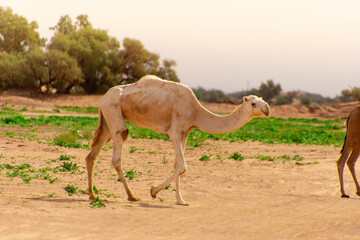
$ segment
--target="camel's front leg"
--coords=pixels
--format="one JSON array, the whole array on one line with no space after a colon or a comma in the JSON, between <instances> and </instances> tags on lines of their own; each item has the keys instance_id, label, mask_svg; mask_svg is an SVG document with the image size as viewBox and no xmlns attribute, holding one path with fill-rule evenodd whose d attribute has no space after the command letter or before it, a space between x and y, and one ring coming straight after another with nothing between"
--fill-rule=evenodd
<instances>
[{"instance_id":1,"label":"camel's front leg","mask_svg":"<svg viewBox=\"0 0 360 240\"><path fill-rule=\"evenodd\" d=\"M337 166L339 178L340 185L341 197L346 198L350 198L348 197L350 196L345 194L343 178L343 173L345 164L348 157L350 153L350 151L346 148L345 148L342 153L338 161L337 162Z\"/></svg>"},{"instance_id":2,"label":"camel's front leg","mask_svg":"<svg viewBox=\"0 0 360 240\"><path fill-rule=\"evenodd\" d=\"M159 192L165 188L171 181L175 179L176 181L176 195L177 201L176 203L180 205L187 205L187 204L183 199L181 193L179 176L185 172L187 167L185 162L181 145L181 141L177 141L173 140L173 143L176 155L175 171L172 176L168 178L165 182L156 187L153 186L150 191L152 197L155 198L158 193Z\"/></svg>"},{"instance_id":3,"label":"camel's front leg","mask_svg":"<svg viewBox=\"0 0 360 240\"><path fill-rule=\"evenodd\" d=\"M180 205L188 205L183 199L180 189L180 176L179 174L176 178L176 194L177 204ZM184 153L185 151L186 143L188 135L188 133L183 133L181 138L181 142L182 152ZM174 169L178 168L177 167L176 165L177 161L175 161L175 165Z\"/></svg>"},{"instance_id":4,"label":"camel's front leg","mask_svg":"<svg viewBox=\"0 0 360 240\"><path fill-rule=\"evenodd\" d=\"M180 190L180 176L177 176L176 179L176 194L177 204L180 205L188 205L188 203L184 201Z\"/></svg>"},{"instance_id":5,"label":"camel's front leg","mask_svg":"<svg viewBox=\"0 0 360 240\"><path fill-rule=\"evenodd\" d=\"M357 192L356 193L359 197L360 195L360 188L356 175L355 169L355 165L360 153L360 149L356 149L355 151L354 149L347 162L347 164L348 166L354 181L354 184L355 182Z\"/></svg>"},{"instance_id":6,"label":"camel's front leg","mask_svg":"<svg viewBox=\"0 0 360 240\"><path fill-rule=\"evenodd\" d=\"M131 201L137 201L137 199L132 192L129 187L127 183L123 172L121 159L122 147L126 137L123 137L128 134L128 130L126 129L127 130L119 131L117 132L117 136L113 137L113 153L112 164L116 170L124 186L126 192L128 196L128 200ZM121 135L122 137L118 136Z\"/></svg>"}]
</instances>

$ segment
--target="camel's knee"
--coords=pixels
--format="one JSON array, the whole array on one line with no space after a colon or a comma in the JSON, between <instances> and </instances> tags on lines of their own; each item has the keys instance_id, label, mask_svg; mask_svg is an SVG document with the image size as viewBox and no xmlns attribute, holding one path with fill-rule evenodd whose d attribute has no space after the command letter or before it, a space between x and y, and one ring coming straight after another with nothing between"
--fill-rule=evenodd
<instances>
[{"instance_id":1,"label":"camel's knee","mask_svg":"<svg viewBox=\"0 0 360 240\"><path fill-rule=\"evenodd\" d=\"M114 158L113 157L112 162L113 167L118 168L121 164L121 158Z\"/></svg>"},{"instance_id":2,"label":"camel's knee","mask_svg":"<svg viewBox=\"0 0 360 240\"><path fill-rule=\"evenodd\" d=\"M93 153L91 151L86 157L86 159L85 157L86 163L87 165L94 164L95 157Z\"/></svg>"},{"instance_id":3,"label":"camel's knee","mask_svg":"<svg viewBox=\"0 0 360 240\"><path fill-rule=\"evenodd\" d=\"M116 135L117 134L120 134L121 137L124 142L127 138L129 133L128 129L126 129L122 131L117 131Z\"/></svg>"},{"instance_id":4,"label":"camel's knee","mask_svg":"<svg viewBox=\"0 0 360 240\"><path fill-rule=\"evenodd\" d=\"M187 169L187 165L185 164L181 164L177 166L177 170L179 173L179 175L181 175L185 173Z\"/></svg>"},{"instance_id":5,"label":"camel's knee","mask_svg":"<svg viewBox=\"0 0 360 240\"><path fill-rule=\"evenodd\" d=\"M347 161L347 165L349 169L354 169L355 167L355 162L349 161Z\"/></svg>"}]
</instances>

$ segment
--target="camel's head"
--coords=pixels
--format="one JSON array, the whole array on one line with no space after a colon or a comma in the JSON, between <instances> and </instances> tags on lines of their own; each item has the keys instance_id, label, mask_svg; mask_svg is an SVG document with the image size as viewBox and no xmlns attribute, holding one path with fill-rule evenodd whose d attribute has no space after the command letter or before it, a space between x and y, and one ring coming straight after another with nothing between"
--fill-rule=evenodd
<instances>
[{"instance_id":1,"label":"camel's head","mask_svg":"<svg viewBox=\"0 0 360 240\"><path fill-rule=\"evenodd\" d=\"M262 114L268 116L270 112L270 108L267 102L266 103L263 99L253 95L249 95L251 96L246 96L242 99L244 100L244 104L247 104L251 110L254 116L259 116Z\"/></svg>"}]
</instances>

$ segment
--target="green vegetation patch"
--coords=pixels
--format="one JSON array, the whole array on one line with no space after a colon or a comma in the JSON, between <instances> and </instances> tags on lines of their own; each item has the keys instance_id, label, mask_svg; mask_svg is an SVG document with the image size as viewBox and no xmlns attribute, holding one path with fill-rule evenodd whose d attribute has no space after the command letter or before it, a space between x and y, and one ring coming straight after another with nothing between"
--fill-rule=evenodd
<instances>
[{"instance_id":1,"label":"green vegetation patch","mask_svg":"<svg viewBox=\"0 0 360 240\"><path fill-rule=\"evenodd\" d=\"M257 141L265 143L305 144L320 145L330 145L339 146L343 143L345 135L345 119L325 120L314 119L290 118L286 119L282 118L269 117L271 118L255 118L241 128L233 132L222 134L214 134L206 133L196 129L192 131L189 135L187 143L188 146L197 147L202 145L204 141L208 139L234 141ZM15 125L27 128L32 128L38 126L50 126L57 131L61 132L50 143L62 146L76 148L89 148L89 141L98 124L98 118L93 117L55 116L45 117L41 116L34 118L27 118L21 115L13 115L0 118L0 126L10 126ZM131 137L133 138L170 140L167 137L152 130L139 127L126 121L127 126ZM32 136L30 139L36 139L36 132L31 132Z\"/></svg>"},{"instance_id":2,"label":"green vegetation patch","mask_svg":"<svg viewBox=\"0 0 360 240\"><path fill-rule=\"evenodd\" d=\"M81 113L97 113L99 112L99 108L95 107L86 107L70 106L56 106L57 109L61 109L67 111Z\"/></svg>"}]
</instances>

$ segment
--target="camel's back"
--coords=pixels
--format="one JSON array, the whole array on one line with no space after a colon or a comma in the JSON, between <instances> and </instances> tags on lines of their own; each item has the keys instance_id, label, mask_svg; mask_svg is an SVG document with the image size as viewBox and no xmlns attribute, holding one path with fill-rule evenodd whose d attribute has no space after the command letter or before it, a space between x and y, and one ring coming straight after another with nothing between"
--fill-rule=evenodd
<instances>
[{"instance_id":1,"label":"camel's back","mask_svg":"<svg viewBox=\"0 0 360 240\"><path fill-rule=\"evenodd\" d=\"M150 102L156 105L160 103L161 106L170 105L176 105L179 103L183 104L185 100L186 101L192 101L196 98L191 89L188 87L182 84L170 81L164 80L152 75L147 75L139 80L139 81L133 84L126 86L122 94L124 99L138 102L137 99L142 99L142 103L145 99L149 104Z\"/></svg>"},{"instance_id":2,"label":"camel's back","mask_svg":"<svg viewBox=\"0 0 360 240\"><path fill-rule=\"evenodd\" d=\"M358 137L359 139L360 137L360 106L359 106L355 108L350 112L348 122L348 135L353 135Z\"/></svg>"},{"instance_id":3,"label":"camel's back","mask_svg":"<svg viewBox=\"0 0 360 240\"><path fill-rule=\"evenodd\" d=\"M350 147L351 149L358 148L359 148L360 144L360 106L358 106L351 111L348 118L347 127L347 134L345 140L345 142L343 148L343 150L346 144L346 147Z\"/></svg>"},{"instance_id":4,"label":"camel's back","mask_svg":"<svg viewBox=\"0 0 360 240\"><path fill-rule=\"evenodd\" d=\"M134 123L142 126L154 129L154 125L166 125L166 123L170 123L174 118L184 118L192 121L191 116L195 115L194 112L199 105L197 100L191 89L186 86L179 83L163 80L155 76L145 76L136 83L124 86L121 95L121 107L125 118ZM156 130L161 131L159 129L155 129Z\"/></svg>"}]
</instances>

